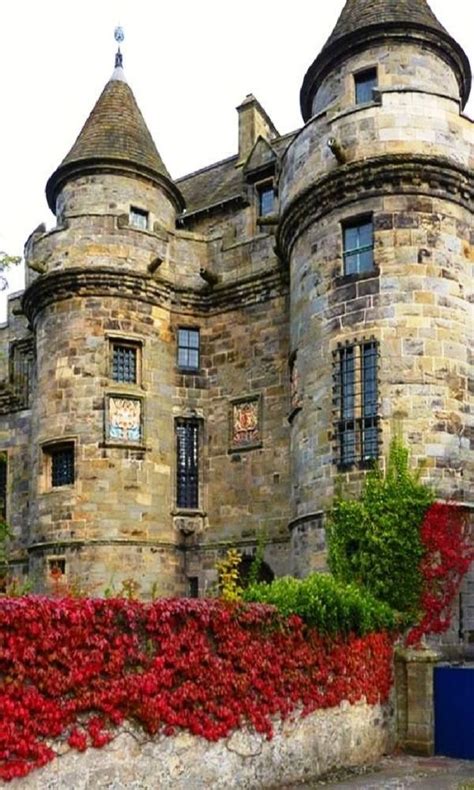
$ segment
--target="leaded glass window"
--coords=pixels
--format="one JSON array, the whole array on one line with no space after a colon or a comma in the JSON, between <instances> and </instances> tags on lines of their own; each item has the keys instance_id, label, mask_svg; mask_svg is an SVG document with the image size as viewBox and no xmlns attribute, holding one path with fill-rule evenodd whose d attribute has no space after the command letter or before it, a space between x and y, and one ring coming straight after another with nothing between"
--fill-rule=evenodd
<instances>
[{"instance_id":1,"label":"leaded glass window","mask_svg":"<svg viewBox=\"0 0 474 790\"><path fill-rule=\"evenodd\" d=\"M335 355L335 401L337 412L337 461L340 466L347 467L357 463L370 462L378 457L379 445L378 406L378 345L375 340L348 346L338 349Z\"/></svg>"},{"instance_id":2,"label":"leaded glass window","mask_svg":"<svg viewBox=\"0 0 474 790\"><path fill-rule=\"evenodd\" d=\"M365 104L373 101L373 91L377 86L377 72L376 68L371 68L354 75L355 87L355 94L356 104Z\"/></svg>"},{"instance_id":3,"label":"leaded glass window","mask_svg":"<svg viewBox=\"0 0 474 790\"><path fill-rule=\"evenodd\" d=\"M49 451L51 458L51 483L52 487L58 487L73 484L75 479L74 446L71 444L52 449Z\"/></svg>"},{"instance_id":4,"label":"leaded glass window","mask_svg":"<svg viewBox=\"0 0 474 790\"><path fill-rule=\"evenodd\" d=\"M125 344L113 343L112 350L112 377L114 381L125 383L137 383L137 368L138 350L137 346Z\"/></svg>"},{"instance_id":5,"label":"leaded glass window","mask_svg":"<svg viewBox=\"0 0 474 790\"><path fill-rule=\"evenodd\" d=\"M180 369L191 371L195 371L199 370L200 364L200 333L198 329L179 328L178 331L178 365Z\"/></svg>"},{"instance_id":6,"label":"leaded glass window","mask_svg":"<svg viewBox=\"0 0 474 790\"><path fill-rule=\"evenodd\" d=\"M362 220L344 225L343 230L343 249L344 275L356 274L360 274L372 271L374 267L373 246L374 248L373 227L372 219L367 218Z\"/></svg>"},{"instance_id":7,"label":"leaded glass window","mask_svg":"<svg viewBox=\"0 0 474 790\"><path fill-rule=\"evenodd\" d=\"M196 509L199 505L199 430L198 421L191 419L183 419L176 422L177 446L177 506L181 508Z\"/></svg>"}]
</instances>

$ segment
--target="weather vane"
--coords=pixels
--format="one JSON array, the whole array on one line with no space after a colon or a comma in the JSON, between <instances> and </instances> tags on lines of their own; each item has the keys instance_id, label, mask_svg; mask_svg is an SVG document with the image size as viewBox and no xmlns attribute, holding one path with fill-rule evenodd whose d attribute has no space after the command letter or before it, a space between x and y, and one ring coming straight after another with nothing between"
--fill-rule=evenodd
<instances>
[{"instance_id":1,"label":"weather vane","mask_svg":"<svg viewBox=\"0 0 474 790\"><path fill-rule=\"evenodd\" d=\"M119 24L114 31L114 36L115 40L118 44L118 49L115 58L115 68L123 68L123 56L120 49L120 45L124 40L125 37L123 29Z\"/></svg>"}]
</instances>

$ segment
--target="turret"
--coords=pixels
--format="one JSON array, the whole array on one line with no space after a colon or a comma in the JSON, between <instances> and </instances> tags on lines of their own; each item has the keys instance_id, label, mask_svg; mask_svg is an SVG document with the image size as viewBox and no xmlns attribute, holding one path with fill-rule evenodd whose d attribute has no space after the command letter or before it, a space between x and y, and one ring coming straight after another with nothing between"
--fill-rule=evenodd
<instances>
[{"instance_id":1,"label":"turret","mask_svg":"<svg viewBox=\"0 0 474 790\"><path fill-rule=\"evenodd\" d=\"M58 218L54 231L32 236L28 261L39 275L26 290L22 303L36 337L37 385L32 411L31 476L29 545L30 567L37 590L50 588L52 570L70 584L97 594L109 586L116 590L127 577L140 585L141 594L178 592L183 586L179 537L172 520L172 474L175 452L175 433L172 413L176 352L171 337L168 293L156 272L167 257L177 214L185 205L161 158L125 78L119 51L114 72L68 155L49 179L46 191L49 204Z\"/></svg>"},{"instance_id":2,"label":"turret","mask_svg":"<svg viewBox=\"0 0 474 790\"><path fill-rule=\"evenodd\" d=\"M339 476L347 491L358 491L368 467L384 460L392 436L400 434L411 450L412 459L439 495L461 501L469 497L472 463L466 432L468 364L467 349L472 329L468 301L472 219L474 126L461 112L470 92L471 72L465 55L423 0L347 0L333 33L305 77L300 98L305 125L286 151L281 167L279 194L282 217L277 236L280 255L288 263L291 275L291 371L296 406L292 416L293 518L291 524L295 573L324 567L324 520Z\"/></svg>"},{"instance_id":3,"label":"turret","mask_svg":"<svg viewBox=\"0 0 474 790\"><path fill-rule=\"evenodd\" d=\"M347 0L332 34L306 74L301 91L301 110L305 121L325 109L341 109L351 103L359 92L364 101L372 100L371 90L395 90L415 88L422 93L432 91L459 99L463 108L468 99L471 85L471 71L466 55L460 46L448 33L436 17L425 0ZM364 74L364 70L370 70L371 74Z\"/></svg>"}]
</instances>

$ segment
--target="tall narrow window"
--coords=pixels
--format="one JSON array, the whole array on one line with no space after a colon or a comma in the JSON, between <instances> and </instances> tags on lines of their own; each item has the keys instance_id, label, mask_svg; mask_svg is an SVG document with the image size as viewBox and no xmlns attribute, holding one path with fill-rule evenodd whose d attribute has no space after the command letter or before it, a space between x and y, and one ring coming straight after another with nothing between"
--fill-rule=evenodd
<instances>
[{"instance_id":1,"label":"tall narrow window","mask_svg":"<svg viewBox=\"0 0 474 790\"><path fill-rule=\"evenodd\" d=\"M148 230L148 223L149 215L147 211L134 207L130 207L130 225L136 228L143 230Z\"/></svg>"},{"instance_id":2,"label":"tall narrow window","mask_svg":"<svg viewBox=\"0 0 474 790\"><path fill-rule=\"evenodd\" d=\"M73 484L75 479L74 446L72 443L50 448L47 450L51 463L51 485L53 488Z\"/></svg>"},{"instance_id":3,"label":"tall narrow window","mask_svg":"<svg viewBox=\"0 0 474 790\"><path fill-rule=\"evenodd\" d=\"M6 520L7 512L6 503L7 505L7 476L8 474L7 455L4 451L0 455L0 519L4 521Z\"/></svg>"},{"instance_id":4,"label":"tall narrow window","mask_svg":"<svg viewBox=\"0 0 474 790\"><path fill-rule=\"evenodd\" d=\"M13 392L15 396L17 406L21 409L29 407L33 377L34 363L34 347L31 340L21 340L13 343L10 350L10 380Z\"/></svg>"},{"instance_id":5,"label":"tall narrow window","mask_svg":"<svg viewBox=\"0 0 474 790\"><path fill-rule=\"evenodd\" d=\"M178 365L180 369L188 371L195 371L199 370L200 364L200 333L198 329L179 328L178 331Z\"/></svg>"},{"instance_id":6,"label":"tall narrow window","mask_svg":"<svg viewBox=\"0 0 474 790\"><path fill-rule=\"evenodd\" d=\"M135 345L116 342L112 342L112 377L114 381L125 383L137 383L138 371L138 347Z\"/></svg>"},{"instance_id":7,"label":"tall narrow window","mask_svg":"<svg viewBox=\"0 0 474 790\"><path fill-rule=\"evenodd\" d=\"M181 419L176 423L177 445L177 504L178 508L197 509L199 505L199 432L198 421L191 419Z\"/></svg>"},{"instance_id":8,"label":"tall narrow window","mask_svg":"<svg viewBox=\"0 0 474 790\"><path fill-rule=\"evenodd\" d=\"M345 275L366 273L372 271L374 267L373 248L374 244L373 233L373 223L371 218L366 218L361 220L345 224L343 227L343 250L344 272Z\"/></svg>"},{"instance_id":9,"label":"tall narrow window","mask_svg":"<svg viewBox=\"0 0 474 790\"><path fill-rule=\"evenodd\" d=\"M362 462L368 462L378 457L378 346L375 340L351 345L337 350L335 358L335 401L337 409L337 461L340 466L347 467Z\"/></svg>"},{"instance_id":10,"label":"tall narrow window","mask_svg":"<svg viewBox=\"0 0 474 790\"><path fill-rule=\"evenodd\" d=\"M377 68L371 68L354 75L355 87L355 94L356 104L361 104L368 103L373 101L373 91L377 86Z\"/></svg>"},{"instance_id":11,"label":"tall narrow window","mask_svg":"<svg viewBox=\"0 0 474 790\"><path fill-rule=\"evenodd\" d=\"M275 196L273 184L270 183L264 184L258 187L258 212L260 217L264 217L273 213L274 208Z\"/></svg>"}]
</instances>

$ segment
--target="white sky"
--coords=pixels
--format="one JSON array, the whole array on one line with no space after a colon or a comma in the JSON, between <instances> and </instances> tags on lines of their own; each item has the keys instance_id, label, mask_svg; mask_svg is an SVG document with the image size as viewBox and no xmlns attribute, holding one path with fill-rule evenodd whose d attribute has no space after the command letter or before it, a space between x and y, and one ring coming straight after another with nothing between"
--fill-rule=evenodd
<instances>
[{"instance_id":1,"label":"white sky","mask_svg":"<svg viewBox=\"0 0 474 790\"><path fill-rule=\"evenodd\" d=\"M69 150L112 71L116 46L112 32L119 21L127 36L123 46L125 72L161 154L174 178L237 152L237 105L250 91L257 96L282 134L300 127L299 92L303 76L333 28L345 0L237 0L174 0L21 0L0 0L0 98L2 114L0 132L0 249L19 255L30 232L41 222L53 223L44 195L46 180ZM474 0L431 0L431 7L450 32L464 48L474 66ZM18 289L22 284L21 273L10 275L12 289ZM472 98L467 111L474 116L474 102Z\"/></svg>"}]
</instances>

